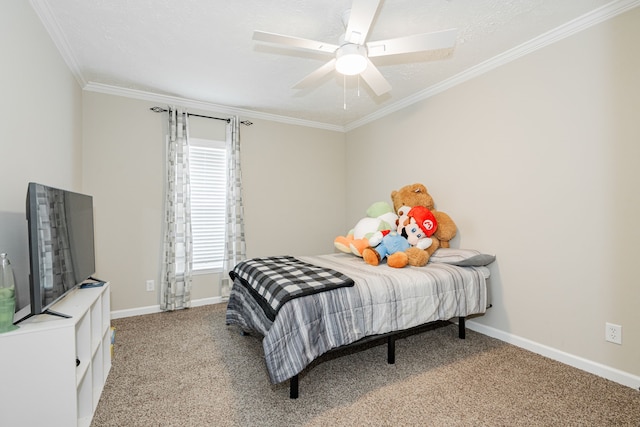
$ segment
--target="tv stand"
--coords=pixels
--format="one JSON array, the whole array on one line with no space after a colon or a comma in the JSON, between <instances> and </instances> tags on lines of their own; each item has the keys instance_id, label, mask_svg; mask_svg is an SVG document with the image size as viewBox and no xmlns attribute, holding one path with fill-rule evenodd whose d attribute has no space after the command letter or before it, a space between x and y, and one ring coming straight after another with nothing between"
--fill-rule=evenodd
<instances>
[{"instance_id":1,"label":"tv stand","mask_svg":"<svg viewBox=\"0 0 640 427\"><path fill-rule=\"evenodd\" d=\"M61 313L51 310L46 309L42 314L47 314L64 318L71 318L72 316Z\"/></svg>"},{"instance_id":2,"label":"tv stand","mask_svg":"<svg viewBox=\"0 0 640 427\"><path fill-rule=\"evenodd\" d=\"M32 316L20 323L17 330L0 334L0 383L0 424L9 426L30 425L90 426L94 413L111 366L110 289L108 281L104 286L84 289L77 288L52 306L46 313Z\"/></svg>"}]
</instances>

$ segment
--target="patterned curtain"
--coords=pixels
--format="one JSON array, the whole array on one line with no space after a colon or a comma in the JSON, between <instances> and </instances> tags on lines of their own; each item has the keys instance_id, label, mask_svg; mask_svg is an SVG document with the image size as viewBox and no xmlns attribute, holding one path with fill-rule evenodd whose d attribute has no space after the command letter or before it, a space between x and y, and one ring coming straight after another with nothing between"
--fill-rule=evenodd
<instances>
[{"instance_id":1,"label":"patterned curtain","mask_svg":"<svg viewBox=\"0 0 640 427\"><path fill-rule=\"evenodd\" d=\"M166 165L167 169L164 232L163 263L162 267L160 309L167 311L191 307L191 300L192 241L191 226L190 201L188 128L188 117L187 112L169 108L169 129Z\"/></svg>"},{"instance_id":2,"label":"patterned curtain","mask_svg":"<svg viewBox=\"0 0 640 427\"><path fill-rule=\"evenodd\" d=\"M230 282L229 273L237 263L245 259L246 255L243 214L242 187L239 132L239 120L237 116L232 118L227 126L227 134L226 138L228 169L227 176L228 190L227 188L226 209L225 251L223 262L223 270L220 277L219 287L220 295L224 298L229 296L231 286Z\"/></svg>"}]
</instances>

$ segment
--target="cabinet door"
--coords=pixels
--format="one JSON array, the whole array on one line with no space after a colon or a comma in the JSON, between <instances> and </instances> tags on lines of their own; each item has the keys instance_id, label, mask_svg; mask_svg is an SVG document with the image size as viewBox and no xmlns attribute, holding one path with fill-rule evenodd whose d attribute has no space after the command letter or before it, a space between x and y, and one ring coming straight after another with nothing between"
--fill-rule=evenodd
<instances>
[{"instance_id":1,"label":"cabinet door","mask_svg":"<svg viewBox=\"0 0 640 427\"><path fill-rule=\"evenodd\" d=\"M3 425L48 425L73 426L77 423L76 381L75 331L73 323L61 319L60 327L50 327L33 331L26 330L0 337L2 350L0 354L0 381L3 385L0 389L0 415Z\"/></svg>"}]
</instances>

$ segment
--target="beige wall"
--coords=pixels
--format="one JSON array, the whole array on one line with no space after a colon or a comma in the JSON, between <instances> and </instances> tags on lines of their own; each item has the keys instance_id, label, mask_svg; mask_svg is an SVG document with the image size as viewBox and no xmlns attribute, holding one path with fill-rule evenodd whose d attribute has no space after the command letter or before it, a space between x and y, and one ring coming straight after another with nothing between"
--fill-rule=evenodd
<instances>
[{"instance_id":1,"label":"beige wall","mask_svg":"<svg viewBox=\"0 0 640 427\"><path fill-rule=\"evenodd\" d=\"M56 187L77 191L82 189L80 161L82 152L81 139L81 89L73 77L29 3L21 0L2 1L2 11L0 15L0 55L2 63L0 67L0 128L2 132L0 143L0 252L7 252L13 266L18 288L28 287L28 276L29 268L25 201L28 182L33 181Z\"/></svg>"},{"instance_id":2,"label":"beige wall","mask_svg":"<svg viewBox=\"0 0 640 427\"><path fill-rule=\"evenodd\" d=\"M636 272L640 231L640 167L640 127L637 122L640 111L640 60L637 43L640 38L640 7L632 11L503 66L427 100L347 133L348 220L354 222L372 200L389 200L389 191L414 182L425 183L434 197L438 208L450 214L460 227L454 246L473 248L497 254L497 261L492 267L491 287L493 307L476 322L499 331L640 376L640 288ZM605 321L623 325L623 346L604 342ZM380 165L373 174L369 165Z\"/></svg>"},{"instance_id":3,"label":"beige wall","mask_svg":"<svg viewBox=\"0 0 640 427\"><path fill-rule=\"evenodd\" d=\"M243 150L243 177L247 242L247 252L249 256L263 256L279 254L309 255L333 252L333 237L344 234L346 225L345 217L346 191L345 137L343 133L253 119L254 125L241 129L241 139Z\"/></svg>"},{"instance_id":4,"label":"beige wall","mask_svg":"<svg viewBox=\"0 0 640 427\"><path fill-rule=\"evenodd\" d=\"M159 304L157 292L146 292L145 285L147 279L160 280L164 178L164 138L166 114L155 114L148 110L155 103L85 91L83 96L84 108L83 124L85 177L84 189L94 196L96 231L97 276L112 281L112 310L135 309ZM253 126L241 126L241 138L247 250L248 257L278 254L306 255L331 252L333 237L344 232L345 220L343 213L346 196L344 185L346 175L344 134L342 133L252 119ZM190 123L193 137L225 139L224 122L205 119L191 118ZM217 275L196 275L191 298L198 299L217 296Z\"/></svg>"}]
</instances>

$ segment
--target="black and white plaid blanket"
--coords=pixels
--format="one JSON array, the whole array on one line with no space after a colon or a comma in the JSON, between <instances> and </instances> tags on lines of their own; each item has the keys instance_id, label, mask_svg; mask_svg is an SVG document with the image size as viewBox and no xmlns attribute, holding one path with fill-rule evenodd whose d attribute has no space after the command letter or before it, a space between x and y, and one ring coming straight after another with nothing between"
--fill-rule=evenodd
<instances>
[{"instance_id":1,"label":"black and white plaid blanket","mask_svg":"<svg viewBox=\"0 0 640 427\"><path fill-rule=\"evenodd\" d=\"M255 258L239 262L229 274L235 282L237 278L254 296L259 296L258 301L270 320L274 320L275 316L282 305L291 299L341 287L354 286L354 280L337 271L307 263L290 256L273 256L275 257Z\"/></svg>"}]
</instances>

